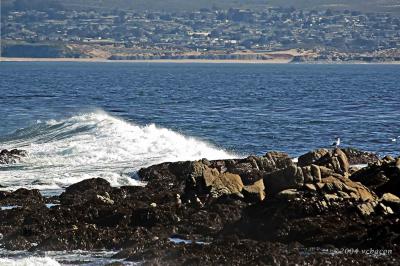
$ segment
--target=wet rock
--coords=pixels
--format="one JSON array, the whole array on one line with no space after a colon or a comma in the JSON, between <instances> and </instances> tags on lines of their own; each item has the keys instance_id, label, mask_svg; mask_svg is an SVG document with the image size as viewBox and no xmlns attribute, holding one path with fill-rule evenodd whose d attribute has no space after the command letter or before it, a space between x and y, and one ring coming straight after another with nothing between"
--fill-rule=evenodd
<instances>
[{"instance_id":1,"label":"wet rock","mask_svg":"<svg viewBox=\"0 0 400 266\"><path fill-rule=\"evenodd\" d=\"M39 190L33 189L35 190L30 190L23 188L21 188L13 192L0 192L0 205L23 206L27 206L44 205L44 199L40 193Z\"/></svg>"},{"instance_id":2,"label":"wet rock","mask_svg":"<svg viewBox=\"0 0 400 266\"><path fill-rule=\"evenodd\" d=\"M72 185L67 188L60 196L60 202L65 205L80 205L85 203L89 201L102 202L108 204L112 201L111 200L108 193L112 190L111 186L109 182L103 179L99 178L93 178L91 179L87 179Z\"/></svg>"},{"instance_id":3,"label":"wet rock","mask_svg":"<svg viewBox=\"0 0 400 266\"><path fill-rule=\"evenodd\" d=\"M4 149L0 151L0 164L8 164L15 163L19 162L22 157L26 157L27 156L27 152L24 150L15 149L11 150Z\"/></svg>"}]
</instances>

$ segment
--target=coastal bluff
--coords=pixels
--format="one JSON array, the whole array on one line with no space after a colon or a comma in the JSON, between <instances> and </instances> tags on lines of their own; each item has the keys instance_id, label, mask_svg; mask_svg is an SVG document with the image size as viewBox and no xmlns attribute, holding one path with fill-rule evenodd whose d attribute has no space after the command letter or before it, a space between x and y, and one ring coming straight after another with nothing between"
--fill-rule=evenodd
<instances>
[{"instance_id":1,"label":"coastal bluff","mask_svg":"<svg viewBox=\"0 0 400 266\"><path fill-rule=\"evenodd\" d=\"M322 264L345 265L350 264L361 265L382 263L386 265L398 265L400 258L400 159L387 156L380 158L375 154L350 148L313 150L295 159L283 152L269 152L261 156L251 156L240 159L167 162L140 169L137 176L147 185L113 187L105 180L100 178L88 179L70 186L59 196L45 197L37 190L20 189L10 192L3 189L0 194L0 247L11 250L46 251L51 250L121 250L113 257L149 265L239 265Z\"/></svg>"}]
</instances>

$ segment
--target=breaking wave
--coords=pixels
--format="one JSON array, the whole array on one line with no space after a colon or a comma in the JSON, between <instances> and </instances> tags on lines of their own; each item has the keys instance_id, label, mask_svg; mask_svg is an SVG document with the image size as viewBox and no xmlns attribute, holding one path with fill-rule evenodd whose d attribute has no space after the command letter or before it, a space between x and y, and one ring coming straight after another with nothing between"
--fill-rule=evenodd
<instances>
[{"instance_id":1,"label":"breaking wave","mask_svg":"<svg viewBox=\"0 0 400 266\"><path fill-rule=\"evenodd\" d=\"M107 180L114 186L127 185L137 185L141 183L133 178L137 170L146 166L167 161L191 160L204 158L213 159L231 158L235 156L206 142L192 137L188 137L166 128L162 128L153 124L142 126L114 117L101 111L73 116L67 119L42 122L38 121L34 126L20 129L8 136L0 138L0 147L9 149L17 148L26 149L30 155L18 164L0 167L0 184L10 189L15 189L19 187L35 188L48 191L61 189L73 183L92 177L101 177Z\"/></svg>"}]
</instances>

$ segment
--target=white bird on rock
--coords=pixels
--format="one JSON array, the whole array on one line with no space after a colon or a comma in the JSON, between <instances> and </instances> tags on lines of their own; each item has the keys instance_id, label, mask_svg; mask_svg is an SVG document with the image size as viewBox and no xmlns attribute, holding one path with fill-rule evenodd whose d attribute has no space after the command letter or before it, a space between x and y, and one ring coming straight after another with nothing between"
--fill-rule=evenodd
<instances>
[{"instance_id":1,"label":"white bird on rock","mask_svg":"<svg viewBox=\"0 0 400 266\"><path fill-rule=\"evenodd\" d=\"M333 142L331 146L338 147L340 144L340 138L339 137L334 141L336 142Z\"/></svg>"}]
</instances>

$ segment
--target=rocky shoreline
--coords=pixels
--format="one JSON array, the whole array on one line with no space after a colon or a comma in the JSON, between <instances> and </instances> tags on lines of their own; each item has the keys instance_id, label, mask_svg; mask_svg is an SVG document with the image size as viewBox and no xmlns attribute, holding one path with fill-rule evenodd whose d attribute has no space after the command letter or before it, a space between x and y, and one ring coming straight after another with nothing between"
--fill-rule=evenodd
<instances>
[{"instance_id":1,"label":"rocky shoreline","mask_svg":"<svg viewBox=\"0 0 400 266\"><path fill-rule=\"evenodd\" d=\"M138 176L148 184L144 187L112 187L103 179L89 179L70 186L58 197L44 198L38 190L19 189L12 192L0 191L0 247L10 250L44 251L53 250L119 250L115 258L151 265L196 265L227 264L236 265L261 264L265 265L294 264L368 265L378 263L398 266L400 254L400 158L385 157L381 158L374 154L348 148L331 150L319 149L300 156L296 162L284 152L269 152L263 156L252 156L242 159L209 161L205 159L194 161L164 163L140 169ZM17 150L0 152L0 164L15 162L26 153ZM355 166L360 164L369 164L363 168Z\"/></svg>"}]
</instances>

